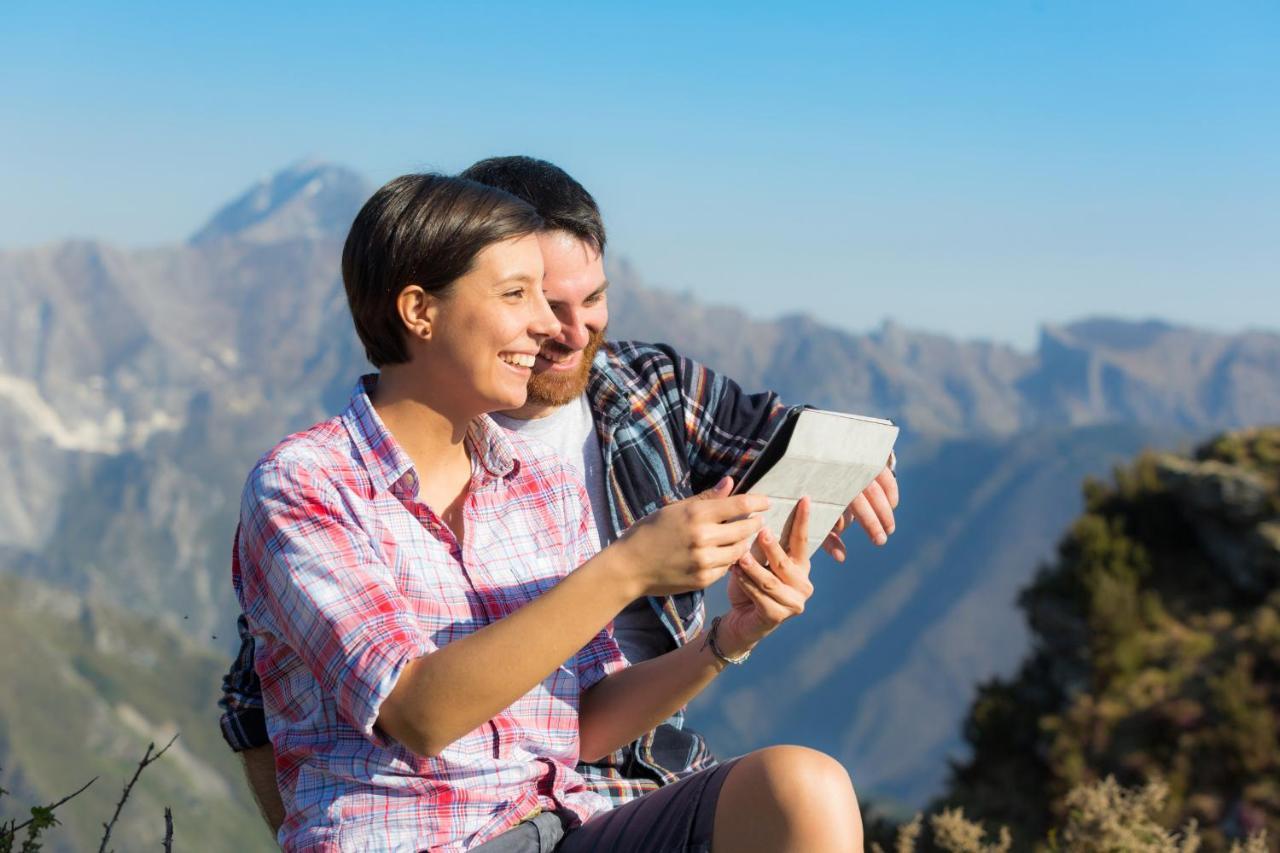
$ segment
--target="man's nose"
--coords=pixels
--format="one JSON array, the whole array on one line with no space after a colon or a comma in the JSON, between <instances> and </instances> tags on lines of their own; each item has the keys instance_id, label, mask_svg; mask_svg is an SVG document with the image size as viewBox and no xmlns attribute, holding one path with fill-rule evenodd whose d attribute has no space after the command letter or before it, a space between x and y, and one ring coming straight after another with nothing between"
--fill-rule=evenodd
<instances>
[{"instance_id":1,"label":"man's nose","mask_svg":"<svg viewBox=\"0 0 1280 853\"><path fill-rule=\"evenodd\" d=\"M559 333L563 343L567 348L576 350L584 348L590 340L590 331L587 327L584 314L581 312L566 308L557 313L561 328Z\"/></svg>"}]
</instances>

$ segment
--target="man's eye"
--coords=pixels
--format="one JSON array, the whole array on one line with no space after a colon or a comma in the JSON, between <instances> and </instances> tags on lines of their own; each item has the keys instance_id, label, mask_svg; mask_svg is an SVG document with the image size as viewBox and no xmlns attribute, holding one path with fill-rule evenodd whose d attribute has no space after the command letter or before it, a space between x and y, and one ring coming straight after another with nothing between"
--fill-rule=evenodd
<instances>
[{"instance_id":1,"label":"man's eye","mask_svg":"<svg viewBox=\"0 0 1280 853\"><path fill-rule=\"evenodd\" d=\"M521 297L525 294L523 289L516 289L506 292L503 297L510 298L516 298Z\"/></svg>"}]
</instances>

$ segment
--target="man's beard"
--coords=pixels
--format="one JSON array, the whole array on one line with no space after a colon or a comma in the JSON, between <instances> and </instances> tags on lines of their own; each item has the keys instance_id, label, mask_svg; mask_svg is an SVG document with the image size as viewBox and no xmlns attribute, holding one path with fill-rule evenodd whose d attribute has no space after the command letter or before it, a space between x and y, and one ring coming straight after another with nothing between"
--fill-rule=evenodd
<instances>
[{"instance_id":1,"label":"man's beard","mask_svg":"<svg viewBox=\"0 0 1280 853\"><path fill-rule=\"evenodd\" d=\"M534 374L529 380L527 388L528 392L527 403L549 406L562 406L577 398L585 389L589 379L589 373L594 357L604 340L605 330L601 329L597 332L593 332L581 353L581 359L577 368L569 374L549 371ZM549 343L544 349L557 347L555 343Z\"/></svg>"}]
</instances>

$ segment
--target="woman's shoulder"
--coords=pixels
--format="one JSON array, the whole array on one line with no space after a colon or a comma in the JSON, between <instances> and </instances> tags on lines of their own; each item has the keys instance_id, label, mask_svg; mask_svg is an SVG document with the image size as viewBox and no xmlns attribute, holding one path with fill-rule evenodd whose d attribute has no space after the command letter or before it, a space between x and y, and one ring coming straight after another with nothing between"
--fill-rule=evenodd
<instances>
[{"instance_id":1,"label":"woman's shoulder","mask_svg":"<svg viewBox=\"0 0 1280 853\"><path fill-rule=\"evenodd\" d=\"M317 485L353 485L366 479L355 461L356 455L340 418L333 417L284 438L257 460L249 474L247 487L250 491L266 482L282 481L286 484L299 485L298 480Z\"/></svg>"}]
</instances>

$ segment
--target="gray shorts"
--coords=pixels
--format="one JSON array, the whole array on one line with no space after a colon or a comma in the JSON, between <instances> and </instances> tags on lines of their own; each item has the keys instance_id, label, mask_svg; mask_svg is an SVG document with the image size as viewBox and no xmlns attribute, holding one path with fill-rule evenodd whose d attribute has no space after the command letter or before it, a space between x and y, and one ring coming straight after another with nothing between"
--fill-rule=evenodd
<instances>
[{"instance_id":1,"label":"gray shorts","mask_svg":"<svg viewBox=\"0 0 1280 853\"><path fill-rule=\"evenodd\" d=\"M716 807L721 787L736 759L700 772L612 810L598 814L583 825L566 830L559 813L544 813L475 848L471 853L590 853L607 850L616 853L710 853Z\"/></svg>"}]
</instances>

